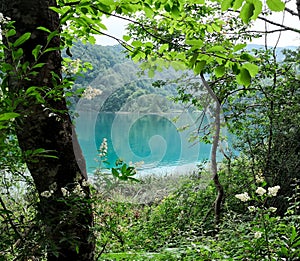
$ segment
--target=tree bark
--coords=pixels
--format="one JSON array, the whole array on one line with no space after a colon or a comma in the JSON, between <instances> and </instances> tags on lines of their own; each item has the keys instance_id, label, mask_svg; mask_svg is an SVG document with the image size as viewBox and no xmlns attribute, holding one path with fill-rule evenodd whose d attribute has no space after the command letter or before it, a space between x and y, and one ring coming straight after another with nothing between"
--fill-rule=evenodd
<instances>
[{"instance_id":1,"label":"tree bark","mask_svg":"<svg viewBox=\"0 0 300 261\"><path fill-rule=\"evenodd\" d=\"M25 161L34 181L40 200L38 207L40 219L44 226L47 254L48 260L69 260L76 261L93 260L94 242L90 229L93 224L92 208L89 188L82 182L87 179L84 161L68 111L61 84L62 79L61 72L61 54L58 49L43 54L38 62L46 64L37 70L37 74L22 73L10 51L6 51L6 61L15 67L15 72L9 72L8 85L12 98L16 105L15 111L22 116L16 119L16 132L20 147L25 156ZM40 25L52 31L59 30L59 16L48 8L56 5L56 0L2 0L0 4L0 13L14 21L14 26L17 34L9 38L9 42L13 42L26 32L32 33L30 39L18 47L23 49L23 54L19 62L23 64L27 63L26 70L36 63L31 51L38 45L45 47L60 47L60 36L55 36L47 46L47 37L50 33L37 29ZM29 95L25 91L34 86L36 95ZM67 189L72 196L64 197L61 188ZM37 95L43 96L43 101L37 100ZM40 149L46 150L43 152L31 153ZM50 196L43 196L46 192L50 192ZM81 192L77 197L75 192Z\"/></svg>"}]
</instances>

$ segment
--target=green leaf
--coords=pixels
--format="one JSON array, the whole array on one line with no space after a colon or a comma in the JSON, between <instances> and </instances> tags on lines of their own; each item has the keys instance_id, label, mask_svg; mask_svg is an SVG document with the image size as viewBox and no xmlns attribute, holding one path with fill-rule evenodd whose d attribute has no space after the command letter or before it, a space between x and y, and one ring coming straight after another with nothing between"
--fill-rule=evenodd
<instances>
[{"instance_id":1,"label":"green leaf","mask_svg":"<svg viewBox=\"0 0 300 261\"><path fill-rule=\"evenodd\" d=\"M15 118L19 116L20 116L20 114L12 112L8 112L10 113L6 113L0 114L0 121L7 121Z\"/></svg>"},{"instance_id":2,"label":"green leaf","mask_svg":"<svg viewBox=\"0 0 300 261\"><path fill-rule=\"evenodd\" d=\"M266 2L268 6L270 9L270 10L279 12L284 10L285 6L285 3L280 0L267 0Z\"/></svg>"},{"instance_id":3,"label":"green leaf","mask_svg":"<svg viewBox=\"0 0 300 261\"><path fill-rule=\"evenodd\" d=\"M233 5L233 9L235 10L239 9L242 5L244 1L245 0L235 0Z\"/></svg>"},{"instance_id":4,"label":"green leaf","mask_svg":"<svg viewBox=\"0 0 300 261\"><path fill-rule=\"evenodd\" d=\"M154 13L151 7L146 3L144 3L144 10L146 17L151 18L153 17Z\"/></svg>"},{"instance_id":5,"label":"green leaf","mask_svg":"<svg viewBox=\"0 0 300 261\"><path fill-rule=\"evenodd\" d=\"M204 68L206 64L206 61L197 61L195 65L194 70L195 75L199 75L202 71Z\"/></svg>"},{"instance_id":6,"label":"green leaf","mask_svg":"<svg viewBox=\"0 0 300 261\"><path fill-rule=\"evenodd\" d=\"M44 27L41 26L36 28L42 31L44 31L50 33L52 32L48 29Z\"/></svg>"},{"instance_id":7,"label":"green leaf","mask_svg":"<svg viewBox=\"0 0 300 261\"><path fill-rule=\"evenodd\" d=\"M48 35L47 40L48 44L53 38L53 37L57 36L59 33L59 32L55 30L55 31L52 32Z\"/></svg>"},{"instance_id":8,"label":"green leaf","mask_svg":"<svg viewBox=\"0 0 300 261\"><path fill-rule=\"evenodd\" d=\"M114 168L112 168L112 175L117 178L119 178L119 172Z\"/></svg>"},{"instance_id":9,"label":"green leaf","mask_svg":"<svg viewBox=\"0 0 300 261\"><path fill-rule=\"evenodd\" d=\"M35 62L38 58L38 56L42 47L41 45L37 45L32 51L32 53L35 59Z\"/></svg>"},{"instance_id":10,"label":"green leaf","mask_svg":"<svg viewBox=\"0 0 300 261\"><path fill-rule=\"evenodd\" d=\"M32 68L32 69L39 68L43 67L45 64L46 63L37 63L39 64L35 64Z\"/></svg>"},{"instance_id":11,"label":"green leaf","mask_svg":"<svg viewBox=\"0 0 300 261\"><path fill-rule=\"evenodd\" d=\"M163 53L167 50L169 49L169 44L165 44L161 45L158 51L159 53Z\"/></svg>"},{"instance_id":12,"label":"green leaf","mask_svg":"<svg viewBox=\"0 0 300 261\"><path fill-rule=\"evenodd\" d=\"M31 33L30 32L26 32L28 33L25 33L18 38L13 44L14 47L17 47L21 45L25 42L31 37Z\"/></svg>"},{"instance_id":13,"label":"green leaf","mask_svg":"<svg viewBox=\"0 0 300 261\"><path fill-rule=\"evenodd\" d=\"M10 37L16 34L16 30L15 29L11 29L6 33L6 37Z\"/></svg>"},{"instance_id":14,"label":"green leaf","mask_svg":"<svg viewBox=\"0 0 300 261\"><path fill-rule=\"evenodd\" d=\"M243 68L241 68L239 73L236 78L237 81L240 85L249 86L251 81L251 76L247 69Z\"/></svg>"},{"instance_id":15,"label":"green leaf","mask_svg":"<svg viewBox=\"0 0 300 261\"><path fill-rule=\"evenodd\" d=\"M172 15L176 18L180 17L181 12L180 11L177 6L173 5L172 9L171 10Z\"/></svg>"},{"instance_id":16,"label":"green leaf","mask_svg":"<svg viewBox=\"0 0 300 261\"><path fill-rule=\"evenodd\" d=\"M199 47L200 49L203 45L203 41L199 39L187 39L185 42L185 43L194 47L198 49Z\"/></svg>"},{"instance_id":17,"label":"green leaf","mask_svg":"<svg viewBox=\"0 0 300 261\"><path fill-rule=\"evenodd\" d=\"M218 76L218 78L223 76L225 73L225 66L221 65L223 66L220 66L216 67L214 71L216 76L217 78Z\"/></svg>"},{"instance_id":18,"label":"green leaf","mask_svg":"<svg viewBox=\"0 0 300 261\"><path fill-rule=\"evenodd\" d=\"M240 51L240 50L244 49L247 45L248 44L238 44L234 46L233 51L234 52Z\"/></svg>"},{"instance_id":19,"label":"green leaf","mask_svg":"<svg viewBox=\"0 0 300 261\"><path fill-rule=\"evenodd\" d=\"M241 10L240 15L240 16L244 23L248 24L250 20L254 13L255 7L253 3L247 3L245 4L244 4Z\"/></svg>"},{"instance_id":20,"label":"green leaf","mask_svg":"<svg viewBox=\"0 0 300 261\"><path fill-rule=\"evenodd\" d=\"M53 51L57 51L61 49L60 47L50 47L52 48L47 48L44 52L44 53Z\"/></svg>"},{"instance_id":21,"label":"green leaf","mask_svg":"<svg viewBox=\"0 0 300 261\"><path fill-rule=\"evenodd\" d=\"M210 48L206 51L209 52L226 52L226 49L222 46L214 46Z\"/></svg>"},{"instance_id":22,"label":"green leaf","mask_svg":"<svg viewBox=\"0 0 300 261\"><path fill-rule=\"evenodd\" d=\"M127 42L127 41L131 40L131 36L127 35L124 35L123 38L123 40Z\"/></svg>"},{"instance_id":23,"label":"green leaf","mask_svg":"<svg viewBox=\"0 0 300 261\"><path fill-rule=\"evenodd\" d=\"M144 44L140 41L138 40L136 40L132 42L131 45L136 48L139 47L140 47Z\"/></svg>"},{"instance_id":24,"label":"green leaf","mask_svg":"<svg viewBox=\"0 0 300 261\"><path fill-rule=\"evenodd\" d=\"M232 4L233 0L223 0L221 4L221 10L224 11L225 11L231 7L232 7Z\"/></svg>"},{"instance_id":25,"label":"green leaf","mask_svg":"<svg viewBox=\"0 0 300 261\"><path fill-rule=\"evenodd\" d=\"M178 61L171 61L171 66L177 71L181 70L185 70L186 68L186 66L184 62Z\"/></svg>"},{"instance_id":26,"label":"green leaf","mask_svg":"<svg viewBox=\"0 0 300 261\"><path fill-rule=\"evenodd\" d=\"M244 64L243 64L242 68L243 68L247 69L249 73L252 76L250 77L255 77L255 76L258 72L259 71L259 67L256 65L252 63L246 63Z\"/></svg>"}]
</instances>

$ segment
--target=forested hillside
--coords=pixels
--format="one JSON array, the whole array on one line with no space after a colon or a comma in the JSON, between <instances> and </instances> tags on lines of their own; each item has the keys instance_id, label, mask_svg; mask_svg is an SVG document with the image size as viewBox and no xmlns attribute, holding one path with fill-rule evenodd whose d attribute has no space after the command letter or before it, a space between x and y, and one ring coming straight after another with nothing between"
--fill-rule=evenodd
<instances>
[{"instance_id":1,"label":"forested hillside","mask_svg":"<svg viewBox=\"0 0 300 261\"><path fill-rule=\"evenodd\" d=\"M154 87L156 81L162 81L173 80L181 77L182 72L176 72L173 68L160 72L156 72L154 79L147 76L147 72L143 73L137 64L132 61L126 55L125 49L121 45L109 46L105 46L86 44L79 42L71 48L71 60L78 60L89 63L93 66L76 79L73 89L74 91L82 88L86 89L86 94L79 101L79 97L72 97L71 101L73 108L77 103L77 110L91 110L111 112L141 112L148 113L154 112L159 113L171 111L181 111L184 107L169 100L177 94L175 83L163 84L160 88ZM282 61L284 57L283 50L286 48L278 47L276 53L278 60ZM256 45L248 45L247 50L256 50L264 48L264 46ZM294 50L297 47L289 46L288 49Z\"/></svg>"},{"instance_id":2,"label":"forested hillside","mask_svg":"<svg viewBox=\"0 0 300 261\"><path fill-rule=\"evenodd\" d=\"M147 73L141 72L139 66L129 59L121 45L109 46L103 46L78 43L71 49L72 60L80 59L83 62L89 62L93 68L84 73L76 79L73 90L77 90L81 88L87 89L90 95L84 95L81 99L73 97L71 101L73 106L77 103L77 109L82 110L92 110L112 112L120 111L127 112L164 112L178 110L182 110L182 106L173 103L170 98L176 94L176 85L171 83L165 85L161 88L154 87L153 83L159 80L167 80L179 78L182 72L177 72L173 69L169 69L165 71L156 74L154 78L148 77Z\"/></svg>"}]
</instances>

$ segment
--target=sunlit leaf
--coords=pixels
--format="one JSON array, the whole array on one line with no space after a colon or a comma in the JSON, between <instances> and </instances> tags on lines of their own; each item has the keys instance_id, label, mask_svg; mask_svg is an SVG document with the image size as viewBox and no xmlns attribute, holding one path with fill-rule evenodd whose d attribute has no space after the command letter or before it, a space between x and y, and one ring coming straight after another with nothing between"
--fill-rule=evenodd
<instances>
[{"instance_id":1,"label":"sunlit leaf","mask_svg":"<svg viewBox=\"0 0 300 261\"><path fill-rule=\"evenodd\" d=\"M248 70L244 68L241 68L239 73L236 78L237 81L240 85L249 86L251 81L251 76Z\"/></svg>"},{"instance_id":2,"label":"sunlit leaf","mask_svg":"<svg viewBox=\"0 0 300 261\"><path fill-rule=\"evenodd\" d=\"M14 47L17 47L21 45L27 41L29 38L30 40L31 34L32 33L28 32L26 33L25 33L18 38L13 44Z\"/></svg>"},{"instance_id":3,"label":"sunlit leaf","mask_svg":"<svg viewBox=\"0 0 300 261\"><path fill-rule=\"evenodd\" d=\"M266 2L268 6L271 9L269 10L276 11L283 11L285 7L285 3L280 0L267 0Z\"/></svg>"}]
</instances>

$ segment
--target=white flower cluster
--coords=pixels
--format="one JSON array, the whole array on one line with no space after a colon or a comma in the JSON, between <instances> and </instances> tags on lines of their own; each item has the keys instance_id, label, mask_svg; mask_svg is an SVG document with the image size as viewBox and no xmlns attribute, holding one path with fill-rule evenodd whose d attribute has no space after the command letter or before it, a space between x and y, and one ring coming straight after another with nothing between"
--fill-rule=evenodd
<instances>
[{"instance_id":1,"label":"white flower cluster","mask_svg":"<svg viewBox=\"0 0 300 261\"><path fill-rule=\"evenodd\" d=\"M107 139L105 138L103 138L103 140L100 146L99 150L99 154L98 156L102 158L102 157L106 157L107 155L108 150Z\"/></svg>"},{"instance_id":2,"label":"white flower cluster","mask_svg":"<svg viewBox=\"0 0 300 261\"><path fill-rule=\"evenodd\" d=\"M263 183L265 181L263 175L260 173L256 175L255 178L256 182L259 183Z\"/></svg>"},{"instance_id":3,"label":"white flower cluster","mask_svg":"<svg viewBox=\"0 0 300 261\"><path fill-rule=\"evenodd\" d=\"M102 94L102 90L88 86L84 91L83 95L81 96L84 98L88 100L91 100L97 96Z\"/></svg>"},{"instance_id":4,"label":"white flower cluster","mask_svg":"<svg viewBox=\"0 0 300 261\"><path fill-rule=\"evenodd\" d=\"M7 17L3 17L5 16L1 13L0 14L0 24L4 24L8 22L9 21L11 20Z\"/></svg>"},{"instance_id":5,"label":"white flower cluster","mask_svg":"<svg viewBox=\"0 0 300 261\"><path fill-rule=\"evenodd\" d=\"M255 192L260 196L264 195L266 192L266 190L264 188L260 187L258 187Z\"/></svg>"},{"instance_id":6,"label":"white flower cluster","mask_svg":"<svg viewBox=\"0 0 300 261\"><path fill-rule=\"evenodd\" d=\"M81 184L77 184L73 190L72 192L76 195L82 198L86 196L86 195L81 186L79 185Z\"/></svg>"},{"instance_id":7,"label":"white flower cluster","mask_svg":"<svg viewBox=\"0 0 300 261\"><path fill-rule=\"evenodd\" d=\"M251 199L247 192L245 192L241 194L237 194L234 196L243 202L249 201Z\"/></svg>"},{"instance_id":8,"label":"white flower cluster","mask_svg":"<svg viewBox=\"0 0 300 261\"><path fill-rule=\"evenodd\" d=\"M268 188L268 195L271 196L276 196L280 188L280 187L278 184L277 186L271 187Z\"/></svg>"},{"instance_id":9,"label":"white flower cluster","mask_svg":"<svg viewBox=\"0 0 300 261\"><path fill-rule=\"evenodd\" d=\"M256 207L254 206L248 206L248 210L251 212L255 212L256 211Z\"/></svg>"},{"instance_id":10,"label":"white flower cluster","mask_svg":"<svg viewBox=\"0 0 300 261\"><path fill-rule=\"evenodd\" d=\"M47 198L51 197L55 190L56 192L57 188L57 183L55 182L49 186L49 190L43 191L40 195L43 197Z\"/></svg>"},{"instance_id":11,"label":"white flower cluster","mask_svg":"<svg viewBox=\"0 0 300 261\"><path fill-rule=\"evenodd\" d=\"M258 231L254 233L254 238L258 239L261 238L262 234L262 232Z\"/></svg>"}]
</instances>

